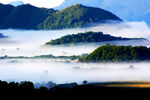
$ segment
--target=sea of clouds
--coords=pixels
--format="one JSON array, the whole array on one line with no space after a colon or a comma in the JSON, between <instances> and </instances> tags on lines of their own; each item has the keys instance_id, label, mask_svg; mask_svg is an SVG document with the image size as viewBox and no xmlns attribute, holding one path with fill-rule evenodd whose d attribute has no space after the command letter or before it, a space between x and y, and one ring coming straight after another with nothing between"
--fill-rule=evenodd
<instances>
[{"instance_id":1,"label":"sea of clouds","mask_svg":"<svg viewBox=\"0 0 150 100\"><path fill-rule=\"evenodd\" d=\"M8 55L9 56L28 56L43 55L52 54L57 56L62 55L67 55L65 56L72 55L81 55L84 53L90 53L98 47L102 45L106 44L106 42L97 43L83 44L67 46L44 46L46 42L48 42L53 39L59 38L65 35L71 34L75 34L83 32L91 31L98 32L104 32L104 34L109 34L113 36L123 37L132 38L144 38L149 39L147 40L139 41L140 40L122 41L117 41L109 42L107 43L118 45L129 45L136 46L140 45L149 47L150 46L150 42L148 41L150 39L150 28L143 22L125 22L127 23L109 24L98 24L90 27L82 28L71 29L63 30L44 30L39 31L31 30L16 30L12 29L4 30L0 30L0 32L9 37L8 39L0 39L0 56Z\"/></svg>"},{"instance_id":2,"label":"sea of clouds","mask_svg":"<svg viewBox=\"0 0 150 100\"><path fill-rule=\"evenodd\" d=\"M87 80L91 82L97 82L118 81L150 81L149 77L150 75L150 62L134 63L104 63L106 64L100 63L96 64L94 63L88 64L84 63L72 62L58 61L50 59L0 59L0 80L15 81L19 82L27 80L35 83L39 82L39 83L52 81L56 83L63 83L76 82L80 83L84 80ZM81 44L74 45L68 46L44 46L44 44L52 39L55 39L65 35L72 34L76 34L80 32L93 31L98 32L100 31L113 36L118 36L130 38L145 38L149 40L139 40L123 41L119 41L109 42L110 44L121 45L127 45L138 46L140 45L150 47L150 41L149 43L150 35L150 28L143 22L125 22L127 23L109 24L98 24L100 25L85 28L81 28L62 30L47 30L43 31L25 30L16 30L12 29L4 30L0 30L0 33L10 37L6 39L0 39L0 56L8 55L9 56L30 56L41 55L52 54L57 56L64 55L80 55L84 53L90 53L100 46L106 44L106 42L99 43ZM133 64L133 68L129 67Z\"/></svg>"}]
</instances>

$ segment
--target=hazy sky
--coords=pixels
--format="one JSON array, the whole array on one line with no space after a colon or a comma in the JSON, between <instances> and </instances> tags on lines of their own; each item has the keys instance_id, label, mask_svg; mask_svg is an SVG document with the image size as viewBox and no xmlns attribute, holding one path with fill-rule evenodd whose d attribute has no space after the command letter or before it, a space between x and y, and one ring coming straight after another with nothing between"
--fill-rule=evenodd
<instances>
[{"instance_id":1,"label":"hazy sky","mask_svg":"<svg viewBox=\"0 0 150 100\"><path fill-rule=\"evenodd\" d=\"M0 0L0 3L7 4L14 1L22 1L26 4L27 3L29 3L38 7L44 7L51 8L59 5L65 0Z\"/></svg>"}]
</instances>

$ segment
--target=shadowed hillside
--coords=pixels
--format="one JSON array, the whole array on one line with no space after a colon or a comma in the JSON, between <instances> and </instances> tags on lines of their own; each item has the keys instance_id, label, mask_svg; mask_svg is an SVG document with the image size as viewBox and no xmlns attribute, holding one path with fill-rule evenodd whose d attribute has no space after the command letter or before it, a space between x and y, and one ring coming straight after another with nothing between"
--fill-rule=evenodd
<instances>
[{"instance_id":1,"label":"shadowed hillside","mask_svg":"<svg viewBox=\"0 0 150 100\"><path fill-rule=\"evenodd\" d=\"M55 11L51 9L38 8L28 4L27 5L23 5L16 7L9 5L4 5L0 4L0 23L1 21L0 26L1 29L9 28L26 29L37 29L38 24L42 22L44 20L50 15L56 12L57 11Z\"/></svg>"},{"instance_id":2,"label":"shadowed hillside","mask_svg":"<svg viewBox=\"0 0 150 100\"><path fill-rule=\"evenodd\" d=\"M15 7L10 5L6 5L0 4L0 29L6 29L10 28L19 29L61 29L68 28L81 27L88 24L102 22L110 20L117 21L122 21L120 18L113 14L109 12L99 8L88 7L78 4L64 9L60 11L52 9L40 8L27 4L26 5L22 5Z\"/></svg>"}]
</instances>

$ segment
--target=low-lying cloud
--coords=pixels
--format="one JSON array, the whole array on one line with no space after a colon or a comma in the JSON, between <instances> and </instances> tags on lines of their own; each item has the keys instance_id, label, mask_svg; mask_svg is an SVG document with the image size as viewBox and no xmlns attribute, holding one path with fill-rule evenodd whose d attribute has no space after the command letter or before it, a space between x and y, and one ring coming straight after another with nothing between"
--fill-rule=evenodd
<instances>
[{"instance_id":1,"label":"low-lying cloud","mask_svg":"<svg viewBox=\"0 0 150 100\"><path fill-rule=\"evenodd\" d=\"M6 59L0 61L0 74L1 72L0 78L1 80L10 81L18 81L16 82L25 81L27 80L35 83L39 83L52 81L58 84L63 83L67 83L76 82L80 83L85 80L86 80L90 82L100 82L119 81L150 81L149 77L150 75L149 70L150 72L149 62L145 63L107 63L103 64L103 63L98 64L92 63L91 64L72 62L60 62L54 61L50 59ZM133 68L130 67L132 64Z\"/></svg>"},{"instance_id":2,"label":"low-lying cloud","mask_svg":"<svg viewBox=\"0 0 150 100\"><path fill-rule=\"evenodd\" d=\"M91 64L72 62L60 62L50 59L5 59L0 61L0 80L15 81L25 81L23 80L31 81L35 83L40 82L45 82L52 81L56 83L78 82L79 83L83 81L83 80L87 80L91 82L117 81L150 81L149 77L150 75L149 70L150 72L149 62L143 63L126 63L116 64L112 63L104 64L99 64L91 63ZM145 38L150 39L150 30L148 26L143 22L127 22L129 23L109 24L100 24L96 26L85 28L81 28L62 30L37 31L29 30L15 30L11 29L7 30L0 30L0 33L10 37L4 42L0 42L0 56L8 55L9 56L30 56L51 54L59 56L62 55L79 55L85 53L89 53L101 45L107 44L104 42L98 43L82 44L67 46L43 46L44 44L52 39L55 39L65 35L72 34L76 34L80 32L93 31L97 32L101 31L105 33L105 34L109 34L114 36L118 36L130 38ZM150 42L146 40L133 40L129 41L114 41L109 42L110 44L121 45L129 45L136 46L141 45L149 47L150 46ZM130 68L130 64L134 66L134 68Z\"/></svg>"},{"instance_id":3,"label":"low-lying cloud","mask_svg":"<svg viewBox=\"0 0 150 100\"><path fill-rule=\"evenodd\" d=\"M52 39L60 38L62 36L70 34L76 34L82 32L91 31L98 32L100 31L105 33L103 34L109 34L113 36L118 36L130 38L143 38L150 39L150 28L143 22L125 22L127 23L109 24L98 24L95 26L93 26L85 28L78 28L74 29L58 30L37 31L31 30L15 30L11 29L7 30L0 30L0 32L4 34L5 35L11 37L6 41L5 42L5 45L2 41L0 44L0 56L8 55L9 56L30 56L51 54L59 56L60 55L80 55L84 53L89 53L91 52L98 47L105 44L107 42L98 43L86 44L67 46L49 46L45 47L43 46L44 44ZM150 42L145 40L141 41L137 41L119 41L109 42L110 44L123 45L130 45L134 46L141 45L149 47L150 46ZM6 44L7 43L8 41L8 44Z\"/></svg>"}]
</instances>

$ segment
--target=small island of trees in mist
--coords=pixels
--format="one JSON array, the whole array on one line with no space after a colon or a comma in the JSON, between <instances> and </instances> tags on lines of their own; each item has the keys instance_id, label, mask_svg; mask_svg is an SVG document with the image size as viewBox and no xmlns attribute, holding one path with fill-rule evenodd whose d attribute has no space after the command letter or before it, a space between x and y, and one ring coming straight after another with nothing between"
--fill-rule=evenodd
<instances>
[{"instance_id":1,"label":"small island of trees in mist","mask_svg":"<svg viewBox=\"0 0 150 100\"><path fill-rule=\"evenodd\" d=\"M120 46L105 44L107 45L102 46L98 48L93 52L87 56L84 57L79 60L82 62L132 62L145 61L149 61L150 59L150 48L149 48L142 46L138 46L134 47L130 46Z\"/></svg>"},{"instance_id":2,"label":"small island of trees in mist","mask_svg":"<svg viewBox=\"0 0 150 100\"><path fill-rule=\"evenodd\" d=\"M102 42L110 41L129 40L139 40L137 39L141 40L140 39L142 40L142 38L125 38L112 36L108 34L103 34L103 32L94 32L90 31L90 32L81 33L69 35L64 36L60 38L54 40L50 40L52 41L46 43L46 45L57 45L70 44L83 43Z\"/></svg>"},{"instance_id":3,"label":"small island of trees in mist","mask_svg":"<svg viewBox=\"0 0 150 100\"><path fill-rule=\"evenodd\" d=\"M50 54L51 55L43 55L31 57L17 56L19 57L10 57L6 55L7 56L1 57L0 58L1 59L11 59L18 58L22 59L20 58L30 59L47 58L52 59L50 58L57 59L70 59L70 61L72 60L86 63L95 62L93 63L97 62L95 63L104 62L135 62L150 61L150 48L149 48L142 46L134 46L136 47L130 46L119 46L107 44L99 47L91 53L89 54L78 55L77 57L77 55L69 56L54 56Z\"/></svg>"}]
</instances>

